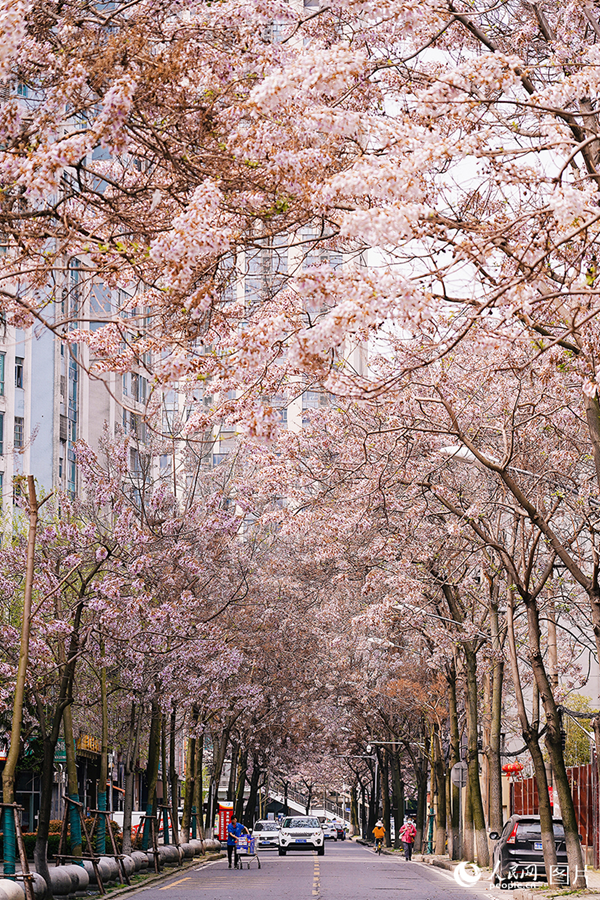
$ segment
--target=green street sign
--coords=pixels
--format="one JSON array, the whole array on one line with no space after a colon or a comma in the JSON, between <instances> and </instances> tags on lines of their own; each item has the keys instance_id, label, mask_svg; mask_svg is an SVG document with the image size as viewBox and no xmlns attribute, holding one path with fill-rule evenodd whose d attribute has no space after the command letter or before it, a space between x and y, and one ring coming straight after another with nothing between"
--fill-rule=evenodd
<instances>
[{"instance_id":1,"label":"green street sign","mask_svg":"<svg viewBox=\"0 0 600 900\"><path fill-rule=\"evenodd\" d=\"M59 738L55 747L54 758L54 763L66 763L66 750L65 743L63 738Z\"/></svg>"}]
</instances>

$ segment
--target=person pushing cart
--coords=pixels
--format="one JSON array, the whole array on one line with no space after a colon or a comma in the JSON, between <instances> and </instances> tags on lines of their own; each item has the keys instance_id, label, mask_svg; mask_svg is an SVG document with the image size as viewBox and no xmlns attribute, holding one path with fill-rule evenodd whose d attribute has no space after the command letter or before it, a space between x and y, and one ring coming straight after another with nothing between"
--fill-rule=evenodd
<instances>
[{"instance_id":1,"label":"person pushing cart","mask_svg":"<svg viewBox=\"0 0 600 900\"><path fill-rule=\"evenodd\" d=\"M249 835L249 831L242 823L238 822L237 817L234 815L227 827L227 844L228 868L232 868L232 856L236 869L238 866L238 857L237 848L239 838L243 835Z\"/></svg>"}]
</instances>

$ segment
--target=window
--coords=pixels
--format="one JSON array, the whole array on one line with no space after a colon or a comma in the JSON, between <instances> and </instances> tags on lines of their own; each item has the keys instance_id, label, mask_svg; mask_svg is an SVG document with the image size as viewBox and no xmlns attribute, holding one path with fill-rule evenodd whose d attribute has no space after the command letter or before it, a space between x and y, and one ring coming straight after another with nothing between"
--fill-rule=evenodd
<instances>
[{"instance_id":1,"label":"window","mask_svg":"<svg viewBox=\"0 0 600 900\"><path fill-rule=\"evenodd\" d=\"M130 448L130 470L132 474L137 475L141 474L141 470L140 457L139 451L135 448Z\"/></svg>"},{"instance_id":2,"label":"window","mask_svg":"<svg viewBox=\"0 0 600 900\"><path fill-rule=\"evenodd\" d=\"M24 386L23 380L24 376L23 372L24 368L24 358L20 357L15 357L15 387L19 388L23 388Z\"/></svg>"},{"instance_id":3,"label":"window","mask_svg":"<svg viewBox=\"0 0 600 900\"><path fill-rule=\"evenodd\" d=\"M147 398L147 379L144 377L136 373L131 373L131 394L134 400L141 403L145 403Z\"/></svg>"},{"instance_id":4,"label":"window","mask_svg":"<svg viewBox=\"0 0 600 900\"><path fill-rule=\"evenodd\" d=\"M4 455L4 414L3 411L0 415L0 455Z\"/></svg>"},{"instance_id":5,"label":"window","mask_svg":"<svg viewBox=\"0 0 600 900\"><path fill-rule=\"evenodd\" d=\"M4 396L5 392L5 353L0 353L0 396Z\"/></svg>"},{"instance_id":6,"label":"window","mask_svg":"<svg viewBox=\"0 0 600 900\"><path fill-rule=\"evenodd\" d=\"M15 449L22 449L24 445L24 417L15 416L14 423L14 445Z\"/></svg>"},{"instance_id":7,"label":"window","mask_svg":"<svg viewBox=\"0 0 600 900\"><path fill-rule=\"evenodd\" d=\"M68 480L67 489L69 496L73 499L76 495L76 463L74 459L68 459Z\"/></svg>"}]
</instances>

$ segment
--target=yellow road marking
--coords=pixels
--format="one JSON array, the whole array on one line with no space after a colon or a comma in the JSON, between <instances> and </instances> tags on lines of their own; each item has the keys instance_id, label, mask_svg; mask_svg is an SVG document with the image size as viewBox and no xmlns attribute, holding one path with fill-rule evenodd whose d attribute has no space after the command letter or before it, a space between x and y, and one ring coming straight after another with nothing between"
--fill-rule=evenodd
<instances>
[{"instance_id":1,"label":"yellow road marking","mask_svg":"<svg viewBox=\"0 0 600 900\"><path fill-rule=\"evenodd\" d=\"M312 897L320 897L320 872L318 859L316 856L314 859L314 867L313 884Z\"/></svg>"},{"instance_id":2,"label":"yellow road marking","mask_svg":"<svg viewBox=\"0 0 600 900\"><path fill-rule=\"evenodd\" d=\"M160 890L164 890L172 888L188 880L191 880L189 876L182 878L175 882L164 886L158 889Z\"/></svg>"}]
</instances>

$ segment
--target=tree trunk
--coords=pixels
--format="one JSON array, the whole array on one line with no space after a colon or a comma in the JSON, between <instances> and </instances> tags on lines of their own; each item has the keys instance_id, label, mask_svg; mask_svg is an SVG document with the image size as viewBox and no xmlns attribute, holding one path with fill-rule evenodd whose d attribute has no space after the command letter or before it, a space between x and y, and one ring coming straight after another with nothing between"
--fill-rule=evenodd
<instances>
[{"instance_id":1,"label":"tree trunk","mask_svg":"<svg viewBox=\"0 0 600 900\"><path fill-rule=\"evenodd\" d=\"M403 824L404 814L404 783L402 778L401 763L401 758L399 749L395 748L392 757L392 776L394 807L394 816L395 830L394 847L399 850L401 845L399 834L400 830Z\"/></svg>"},{"instance_id":2,"label":"tree trunk","mask_svg":"<svg viewBox=\"0 0 600 900\"><path fill-rule=\"evenodd\" d=\"M475 845L477 854L477 862L480 867L487 867L489 863L489 850L483 806L479 773L478 744L478 704L477 659L474 650L464 642L463 646L465 655L467 700L468 776L470 788L470 797Z\"/></svg>"},{"instance_id":3,"label":"tree trunk","mask_svg":"<svg viewBox=\"0 0 600 900\"><path fill-rule=\"evenodd\" d=\"M54 755L59 733L59 726L56 730L56 738L52 733L45 735L43 743L43 765L40 775L41 789L40 806L38 818L38 828L34 852L34 858L35 870L45 879L47 886L51 885L47 862L49 825L51 813L54 776Z\"/></svg>"},{"instance_id":4,"label":"tree trunk","mask_svg":"<svg viewBox=\"0 0 600 900\"><path fill-rule=\"evenodd\" d=\"M196 733L196 729L198 718L198 708L194 705L192 708L192 717L190 733L187 741L186 764L186 771L185 792L182 817L182 840L184 843L190 841L190 830L193 801L194 788L196 775L195 767Z\"/></svg>"},{"instance_id":5,"label":"tree trunk","mask_svg":"<svg viewBox=\"0 0 600 900\"><path fill-rule=\"evenodd\" d=\"M98 810L107 810L108 753L108 720L107 697L107 675L105 666L102 666L100 676L101 714L102 721L101 725L102 741L100 762L99 783L97 800L98 804ZM106 817L99 815L96 829L96 852L102 857L106 852ZM104 646L101 642L101 652L104 657Z\"/></svg>"},{"instance_id":6,"label":"tree trunk","mask_svg":"<svg viewBox=\"0 0 600 900\"><path fill-rule=\"evenodd\" d=\"M313 793L313 784L305 786L307 787L307 793L306 807L305 809L306 815L309 815L312 801Z\"/></svg>"},{"instance_id":7,"label":"tree trunk","mask_svg":"<svg viewBox=\"0 0 600 900\"><path fill-rule=\"evenodd\" d=\"M367 839L371 840L373 836L373 829L378 818L379 811L378 808L378 803L376 773L374 767L371 771L371 782L369 794L368 819L367 826Z\"/></svg>"},{"instance_id":8,"label":"tree trunk","mask_svg":"<svg viewBox=\"0 0 600 900\"><path fill-rule=\"evenodd\" d=\"M365 786L361 779L360 783L361 793L361 830L363 839L367 839L371 836L368 831L367 816L366 790Z\"/></svg>"},{"instance_id":9,"label":"tree trunk","mask_svg":"<svg viewBox=\"0 0 600 900\"><path fill-rule=\"evenodd\" d=\"M258 760L257 754L253 754L252 763L252 773L250 783L250 790L244 814L243 823L247 828L251 828L253 824L258 793L261 771Z\"/></svg>"},{"instance_id":10,"label":"tree trunk","mask_svg":"<svg viewBox=\"0 0 600 900\"><path fill-rule=\"evenodd\" d=\"M137 713L135 700L131 705L129 729L127 748L124 761L125 783L123 818L123 854L130 854L132 849L131 832L132 813L134 798L133 794L134 786L134 772L138 753L139 737L143 708Z\"/></svg>"},{"instance_id":11,"label":"tree trunk","mask_svg":"<svg viewBox=\"0 0 600 900\"><path fill-rule=\"evenodd\" d=\"M435 785L437 794L437 804L435 824L435 853L439 855L444 855L446 851L446 772L440 744L439 731L439 726L435 725L433 734L434 748Z\"/></svg>"},{"instance_id":12,"label":"tree trunk","mask_svg":"<svg viewBox=\"0 0 600 900\"><path fill-rule=\"evenodd\" d=\"M514 627L514 594L509 589L507 601L507 633L511 671L515 696L522 734L531 755L538 792L540 822L543 854L545 867L548 874L557 865L556 847L553 833L552 812L550 804L546 771L544 761L539 744L537 714L533 725L529 724L521 683Z\"/></svg>"},{"instance_id":13,"label":"tree trunk","mask_svg":"<svg viewBox=\"0 0 600 900\"><path fill-rule=\"evenodd\" d=\"M236 795L236 780L239 750L239 745L232 741L231 746L231 757L229 778L227 792L227 802L234 802Z\"/></svg>"},{"instance_id":14,"label":"tree trunk","mask_svg":"<svg viewBox=\"0 0 600 900\"><path fill-rule=\"evenodd\" d=\"M173 838L173 843L179 844L178 802L179 800L179 781L175 762L176 752L176 706L173 705L170 718L169 749L169 778L171 794L171 814Z\"/></svg>"},{"instance_id":15,"label":"tree trunk","mask_svg":"<svg viewBox=\"0 0 600 900\"><path fill-rule=\"evenodd\" d=\"M169 825L169 809L168 811L169 801L167 759L166 734L166 715L162 713L161 720L161 755L162 807L163 839L165 845L170 844Z\"/></svg>"},{"instance_id":16,"label":"tree trunk","mask_svg":"<svg viewBox=\"0 0 600 900\"><path fill-rule=\"evenodd\" d=\"M229 736L231 725L228 725L222 732L218 740L215 741L213 735L213 769L210 782L207 800L206 828L209 838L213 834L214 820L218 803L218 793Z\"/></svg>"},{"instance_id":17,"label":"tree trunk","mask_svg":"<svg viewBox=\"0 0 600 900\"><path fill-rule=\"evenodd\" d=\"M357 786L355 782L351 787L350 793L351 797L351 835L358 835L360 828L358 806Z\"/></svg>"},{"instance_id":18,"label":"tree trunk","mask_svg":"<svg viewBox=\"0 0 600 900\"><path fill-rule=\"evenodd\" d=\"M146 808L146 816L156 816L156 790L158 779L159 761L161 746L160 738L161 734L161 714L157 699L152 699L151 723L148 748L148 758L146 770L146 777L148 794ZM144 851L148 849L151 835L151 827L149 818L145 818L144 823L142 847Z\"/></svg>"},{"instance_id":19,"label":"tree trunk","mask_svg":"<svg viewBox=\"0 0 600 900\"><path fill-rule=\"evenodd\" d=\"M242 821L244 806L244 794L248 763L248 751L245 747L239 754L239 761L237 781L237 787L235 801L235 814L239 822ZM284 811L286 811L287 805L287 795L288 783L284 782Z\"/></svg>"},{"instance_id":20,"label":"tree trunk","mask_svg":"<svg viewBox=\"0 0 600 900\"><path fill-rule=\"evenodd\" d=\"M493 601L490 604L490 617L493 659L492 668L491 715L489 747L487 753L490 777L489 812L489 825L490 831L495 831L500 834L503 827L502 790L501 734L502 726L502 701L504 682L504 662L501 653L498 618L498 603Z\"/></svg>"},{"instance_id":21,"label":"tree trunk","mask_svg":"<svg viewBox=\"0 0 600 900\"><path fill-rule=\"evenodd\" d=\"M195 776L192 808L192 812L196 812L196 821L199 832L198 836L199 840L204 838L203 817L203 758L204 732L196 738L196 754L194 768Z\"/></svg>"},{"instance_id":22,"label":"tree trunk","mask_svg":"<svg viewBox=\"0 0 600 900\"><path fill-rule=\"evenodd\" d=\"M475 856L475 852L471 795L470 786L471 784L468 776L466 786L464 802L464 811L463 815L464 819L463 829L462 856L463 860L473 861Z\"/></svg>"},{"instance_id":23,"label":"tree trunk","mask_svg":"<svg viewBox=\"0 0 600 900\"><path fill-rule=\"evenodd\" d=\"M450 771L454 765L460 761L460 737L458 721L456 685L456 667L454 659L446 671L446 679L448 687L449 711L449 734L450 738L449 761ZM449 797L450 801L449 808L450 813L449 824L449 851L451 859L456 860L461 859L460 834L460 789L449 780Z\"/></svg>"},{"instance_id":24,"label":"tree trunk","mask_svg":"<svg viewBox=\"0 0 600 900\"><path fill-rule=\"evenodd\" d=\"M427 812L427 789L428 767L429 738L425 737L425 749L418 759L415 769L415 773L417 784L417 804L416 825L417 833L415 839L415 852L422 852L424 843L424 833L426 824Z\"/></svg>"},{"instance_id":25,"label":"tree trunk","mask_svg":"<svg viewBox=\"0 0 600 900\"><path fill-rule=\"evenodd\" d=\"M545 666L540 644L539 614L536 601L528 597L524 599L527 612L528 632L531 663L541 699L543 704L548 728L545 742L551 761L555 782L555 787L559 799L564 830L571 885L575 889L585 887L585 876L584 865L575 810L565 764L562 746L561 721Z\"/></svg>"},{"instance_id":26,"label":"tree trunk","mask_svg":"<svg viewBox=\"0 0 600 900\"><path fill-rule=\"evenodd\" d=\"M41 776L41 793L37 835L34 853L36 871L50 884L47 859L49 827L52 803L55 749L63 722L63 712L72 699L72 687L80 641L80 628L84 602L80 599L75 612L67 655L63 645L59 643L59 654L61 665L58 696L54 710L50 729L47 728L44 706L40 699L35 695L39 723L44 745L44 764ZM61 604L56 600L57 608ZM81 591L85 591L84 585Z\"/></svg>"},{"instance_id":27,"label":"tree trunk","mask_svg":"<svg viewBox=\"0 0 600 900\"><path fill-rule=\"evenodd\" d=\"M2 774L3 803L15 803L14 786L17 763L20 751L23 708L28 662L35 552L35 545L38 516L38 506L33 475L27 476L29 504L29 519L22 620L20 650L13 702L10 743L8 754ZM11 875L15 874L16 840L13 812L10 808L4 810L4 875Z\"/></svg>"},{"instance_id":28,"label":"tree trunk","mask_svg":"<svg viewBox=\"0 0 600 900\"><path fill-rule=\"evenodd\" d=\"M389 771L387 751L384 748L379 754L380 758L380 766L379 766L383 821L385 828L385 846L391 847L391 815L389 791Z\"/></svg>"},{"instance_id":29,"label":"tree trunk","mask_svg":"<svg viewBox=\"0 0 600 900\"><path fill-rule=\"evenodd\" d=\"M72 721L72 714L71 707L67 706L63 713L63 723L66 754L66 765L68 786L67 793L71 800L79 802L78 780ZM70 852L72 856L82 858L82 841L81 824L78 807L69 803L70 845Z\"/></svg>"}]
</instances>

